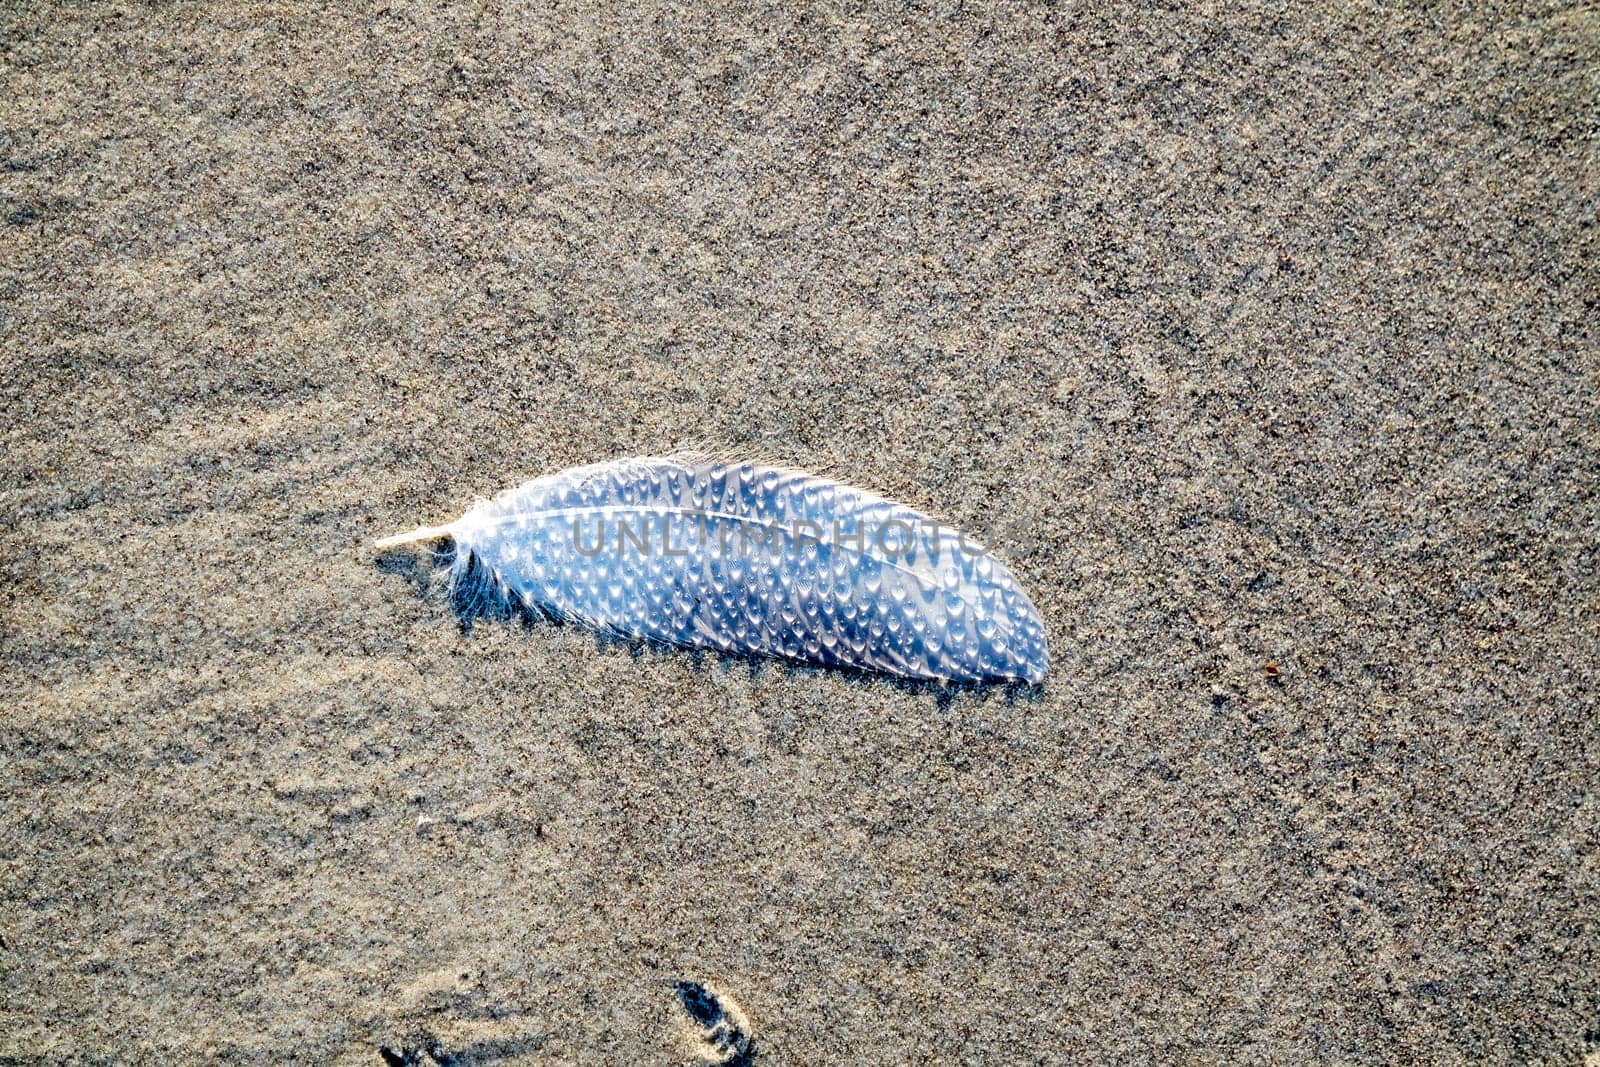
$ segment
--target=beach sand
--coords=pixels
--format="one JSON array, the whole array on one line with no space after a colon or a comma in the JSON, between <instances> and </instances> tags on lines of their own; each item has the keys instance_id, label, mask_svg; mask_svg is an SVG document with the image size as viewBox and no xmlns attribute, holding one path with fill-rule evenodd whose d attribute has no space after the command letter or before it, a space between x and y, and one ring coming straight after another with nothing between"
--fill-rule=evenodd
<instances>
[{"instance_id":1,"label":"beach sand","mask_svg":"<svg viewBox=\"0 0 1600 1067\"><path fill-rule=\"evenodd\" d=\"M357 10L336 4L15 4L0 14L0 403L0 1059L5 1062L686 1063L700 1052L677 983L703 983L743 1010L760 1064L1584 1061L1600 1048L1600 682L1596 196L1597 14L1579 4L1352 10L1334 2L1245 10L1071 3L1034 8L582 4L449 7L399 1ZM1055 666L1041 691L931 692L872 678L631 648L551 625L457 624L420 551L375 552L374 537L455 517L477 497L570 465L692 446L781 460L884 492L982 538L1013 568L1046 619Z\"/></svg>"}]
</instances>

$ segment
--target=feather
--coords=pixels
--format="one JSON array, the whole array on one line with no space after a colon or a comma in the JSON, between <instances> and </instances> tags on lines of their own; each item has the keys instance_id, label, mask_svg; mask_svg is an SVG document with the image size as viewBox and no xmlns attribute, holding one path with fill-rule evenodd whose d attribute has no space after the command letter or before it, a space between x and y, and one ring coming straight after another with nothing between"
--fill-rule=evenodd
<instances>
[{"instance_id":1,"label":"feather","mask_svg":"<svg viewBox=\"0 0 1600 1067\"><path fill-rule=\"evenodd\" d=\"M626 637L727 653L765 655L820 665L882 672L914 680L1041 682L1048 666L1046 638L1038 613L1009 570L982 547L909 507L815 475L765 464L674 456L623 459L569 470L525 483L479 503L454 522L382 539L377 547L448 537L457 545L450 578L456 587L479 570L506 601L555 618Z\"/></svg>"}]
</instances>

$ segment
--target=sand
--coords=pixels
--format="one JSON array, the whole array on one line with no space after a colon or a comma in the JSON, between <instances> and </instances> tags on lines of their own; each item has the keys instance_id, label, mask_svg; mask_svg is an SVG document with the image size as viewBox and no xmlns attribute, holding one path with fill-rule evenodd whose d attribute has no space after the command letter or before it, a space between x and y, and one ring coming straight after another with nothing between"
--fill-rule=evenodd
<instances>
[{"instance_id":1,"label":"sand","mask_svg":"<svg viewBox=\"0 0 1600 1067\"><path fill-rule=\"evenodd\" d=\"M782 5L425 5L308 4L10 4L0 16L0 436L0 1059L7 1063L685 1063L700 1050L678 983L714 989L747 1018L758 1064L1161 1062L1580 1062L1600 1049L1600 669L1596 212L1600 19L1583 5L1408 7L857 7ZM1042 690L939 693L861 677L624 647L556 626L458 625L417 552L375 553L374 537L455 516L476 497L569 465L690 445L779 459L882 491L985 539L1014 569L1047 620L1055 666Z\"/></svg>"}]
</instances>

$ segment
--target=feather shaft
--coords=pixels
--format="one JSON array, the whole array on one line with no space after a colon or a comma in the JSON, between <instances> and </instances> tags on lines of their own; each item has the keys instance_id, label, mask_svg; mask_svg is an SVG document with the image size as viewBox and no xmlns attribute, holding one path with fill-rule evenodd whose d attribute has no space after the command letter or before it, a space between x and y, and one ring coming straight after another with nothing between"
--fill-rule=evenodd
<instances>
[{"instance_id":1,"label":"feather shaft","mask_svg":"<svg viewBox=\"0 0 1600 1067\"><path fill-rule=\"evenodd\" d=\"M453 523L434 527L419 527L407 532L382 538L374 542L374 547L380 549L429 540L439 540L453 536Z\"/></svg>"}]
</instances>

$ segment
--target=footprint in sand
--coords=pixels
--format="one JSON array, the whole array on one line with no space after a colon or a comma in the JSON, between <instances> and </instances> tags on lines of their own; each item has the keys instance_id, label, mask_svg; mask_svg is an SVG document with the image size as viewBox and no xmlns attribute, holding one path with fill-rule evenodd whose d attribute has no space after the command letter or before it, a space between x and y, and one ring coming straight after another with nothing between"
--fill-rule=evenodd
<instances>
[{"instance_id":1,"label":"footprint in sand","mask_svg":"<svg viewBox=\"0 0 1600 1067\"><path fill-rule=\"evenodd\" d=\"M757 1051L748 1020L732 998L703 984L689 981L678 981L676 988L682 1006L691 1021L695 1040L706 1060L724 1067L752 1067Z\"/></svg>"}]
</instances>

